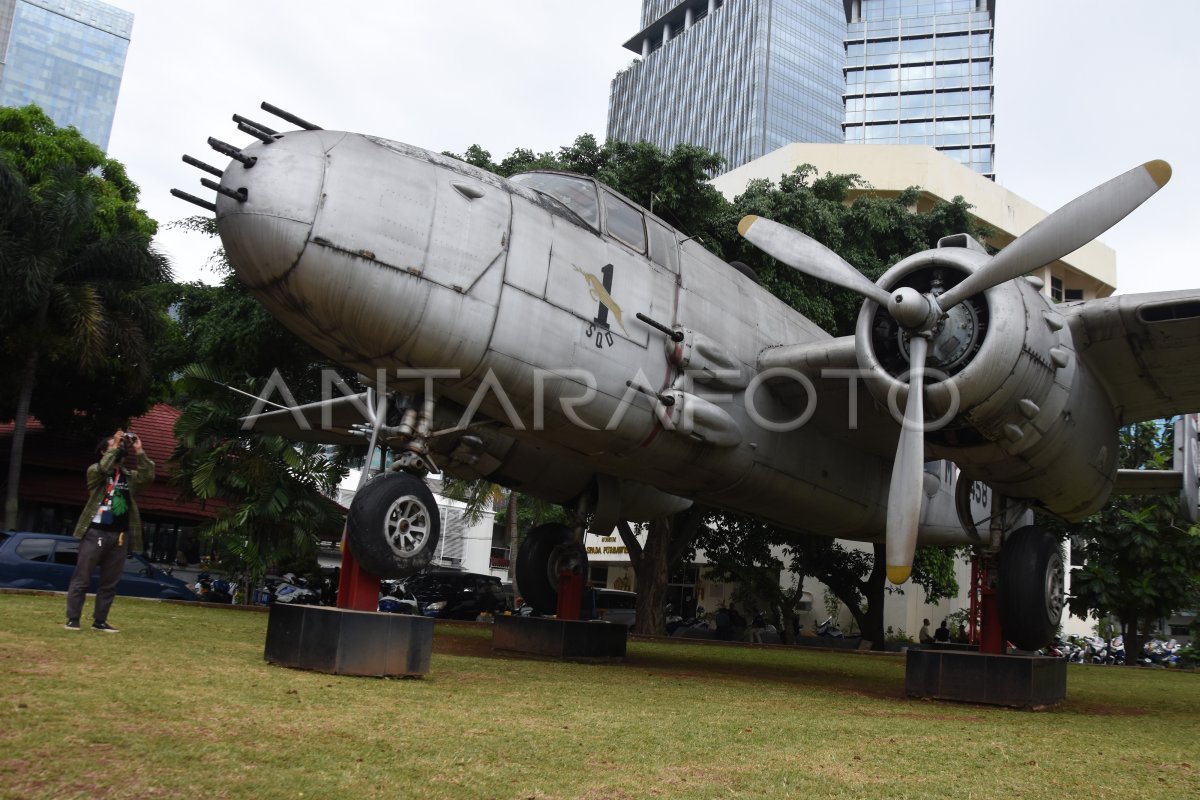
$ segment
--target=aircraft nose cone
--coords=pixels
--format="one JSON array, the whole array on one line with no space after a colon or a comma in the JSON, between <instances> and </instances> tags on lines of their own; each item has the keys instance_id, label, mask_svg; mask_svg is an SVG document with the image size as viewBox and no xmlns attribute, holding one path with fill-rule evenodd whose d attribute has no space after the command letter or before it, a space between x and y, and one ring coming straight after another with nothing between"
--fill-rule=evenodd
<instances>
[{"instance_id":1,"label":"aircraft nose cone","mask_svg":"<svg viewBox=\"0 0 1200 800\"><path fill-rule=\"evenodd\" d=\"M228 258L242 281L252 288L263 287L283 279L294 266L306 247L320 201L325 171L325 153L331 137L339 138L344 134L322 131L300 131L285 134L271 144L255 144L244 149L243 154L256 159L251 167L232 160L222 176L222 185L235 191L245 190L245 201L219 195L217 199L217 225Z\"/></svg>"}]
</instances>

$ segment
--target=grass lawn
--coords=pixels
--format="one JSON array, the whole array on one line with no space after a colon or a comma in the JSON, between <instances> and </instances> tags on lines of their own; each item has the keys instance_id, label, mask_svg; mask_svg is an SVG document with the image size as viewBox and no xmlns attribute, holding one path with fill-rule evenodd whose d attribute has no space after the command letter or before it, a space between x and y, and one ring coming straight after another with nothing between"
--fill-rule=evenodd
<instances>
[{"instance_id":1,"label":"grass lawn","mask_svg":"<svg viewBox=\"0 0 1200 800\"><path fill-rule=\"evenodd\" d=\"M110 618L120 634L103 634L85 629L63 630L63 595L0 594L0 798L406 798L1023 797L1200 797L1200 674L1071 665L1066 703L1050 711L1028 712L904 698L904 660L897 656L635 641L621 665L581 665L493 655L485 625L438 626L430 675L421 679L346 678L271 666L262 661L267 614L118 598Z\"/></svg>"}]
</instances>

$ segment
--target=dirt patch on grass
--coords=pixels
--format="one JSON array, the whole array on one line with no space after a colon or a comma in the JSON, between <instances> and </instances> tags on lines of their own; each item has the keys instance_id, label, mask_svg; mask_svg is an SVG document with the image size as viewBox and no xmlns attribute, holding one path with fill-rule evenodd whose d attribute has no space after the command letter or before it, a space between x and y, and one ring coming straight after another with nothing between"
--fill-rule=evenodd
<instances>
[{"instance_id":1,"label":"dirt patch on grass","mask_svg":"<svg viewBox=\"0 0 1200 800\"><path fill-rule=\"evenodd\" d=\"M433 652L440 655L487 658L496 655L493 650L490 636L485 637L457 635L453 633L445 635L439 635L435 634L433 644Z\"/></svg>"}]
</instances>

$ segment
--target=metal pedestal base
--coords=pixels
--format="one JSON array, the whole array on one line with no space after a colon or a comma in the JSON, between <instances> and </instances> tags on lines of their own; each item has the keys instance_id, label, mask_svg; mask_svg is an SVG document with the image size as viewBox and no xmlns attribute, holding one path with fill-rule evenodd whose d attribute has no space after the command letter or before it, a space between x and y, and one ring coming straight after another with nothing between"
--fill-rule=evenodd
<instances>
[{"instance_id":1,"label":"metal pedestal base","mask_svg":"<svg viewBox=\"0 0 1200 800\"><path fill-rule=\"evenodd\" d=\"M385 677L426 675L430 667L434 621L423 617L314 606L274 604L270 609L264 657L267 662L332 674Z\"/></svg>"},{"instance_id":2,"label":"metal pedestal base","mask_svg":"<svg viewBox=\"0 0 1200 800\"><path fill-rule=\"evenodd\" d=\"M923 650L911 649L907 651L906 674L906 692L907 696L1025 708L1048 707L1066 698L1066 660L1039 656L1000 655L949 650Z\"/></svg>"},{"instance_id":3,"label":"metal pedestal base","mask_svg":"<svg viewBox=\"0 0 1200 800\"><path fill-rule=\"evenodd\" d=\"M600 622L513 616L499 616L494 619L493 634L493 649L567 660L599 660L622 659L626 654L627 627L623 625Z\"/></svg>"}]
</instances>

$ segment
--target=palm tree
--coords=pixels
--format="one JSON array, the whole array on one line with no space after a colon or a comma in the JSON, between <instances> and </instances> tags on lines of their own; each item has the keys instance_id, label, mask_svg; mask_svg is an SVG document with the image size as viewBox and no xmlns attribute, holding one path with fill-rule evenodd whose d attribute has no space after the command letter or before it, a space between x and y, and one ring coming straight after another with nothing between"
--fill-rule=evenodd
<instances>
[{"instance_id":1,"label":"palm tree","mask_svg":"<svg viewBox=\"0 0 1200 800\"><path fill-rule=\"evenodd\" d=\"M174 427L178 445L170 460L179 468L173 479L183 499L222 500L217 515L200 529L200 533L220 543L224 549L240 561L240 567L249 587L258 585L269 566L290 559L315 559L317 541L335 538L344 525L344 516L331 498L346 469L328 457L324 446L291 442L283 437L242 431L239 418L245 413L245 400L223 387L238 384L251 385L249 379L239 381L206 365L195 364L185 368L175 387L183 394L182 412Z\"/></svg>"},{"instance_id":2,"label":"palm tree","mask_svg":"<svg viewBox=\"0 0 1200 800\"><path fill-rule=\"evenodd\" d=\"M5 529L16 526L18 492L28 418L34 401L40 362L49 356L58 365L88 373L115 369L125 383L121 390L136 394L150 384L147 338L161 321L161 311L144 290L150 284L170 281L170 270L165 258L151 247L147 220L135 206L137 191L116 163L105 160L97 148L97 166L112 172L113 181L77 161L66 160L40 168L33 184L10 158L0 161L0 282L6 294L0 306L0 326L10 363L19 364L13 406L14 429L5 502Z\"/></svg>"}]
</instances>

